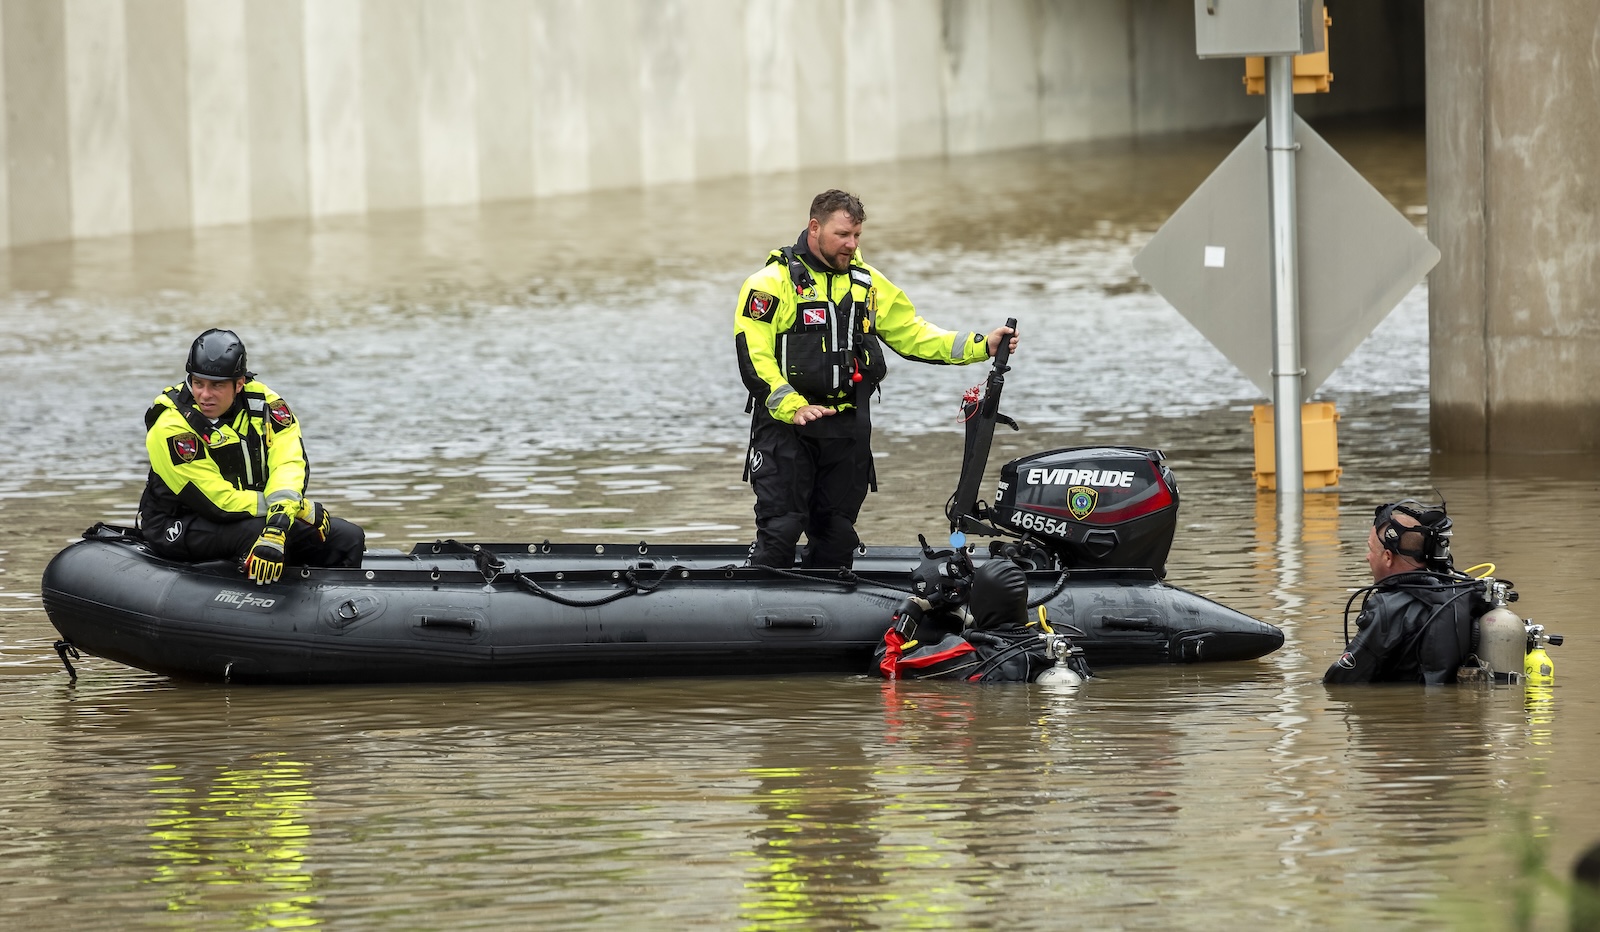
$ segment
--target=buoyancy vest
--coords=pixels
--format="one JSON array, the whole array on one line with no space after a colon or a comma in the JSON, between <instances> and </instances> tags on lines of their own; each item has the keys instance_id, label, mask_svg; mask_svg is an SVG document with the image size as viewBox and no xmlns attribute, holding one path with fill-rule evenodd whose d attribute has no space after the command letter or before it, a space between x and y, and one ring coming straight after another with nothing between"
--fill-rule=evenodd
<instances>
[{"instance_id":1,"label":"buoyancy vest","mask_svg":"<svg viewBox=\"0 0 1600 932\"><path fill-rule=\"evenodd\" d=\"M185 484L177 492L151 468L140 504L140 519L143 526L188 513L198 513L212 519L226 521L264 513L266 499L261 496L272 476L270 433L281 434L296 423L283 400L269 395L265 386L251 379L239 392L235 405L214 424L194 407L194 398L186 384L170 387L148 408L143 418L148 433L170 411L182 418L190 432L179 431L167 440L174 464L212 461L217 473L206 472L195 480L207 487ZM212 485L217 475L233 489L257 493L258 505L234 512L212 500L229 487ZM310 472L301 447L297 455L306 472L296 489L272 493L273 499L286 495L298 500L303 494Z\"/></svg>"},{"instance_id":2,"label":"buoyancy vest","mask_svg":"<svg viewBox=\"0 0 1600 932\"><path fill-rule=\"evenodd\" d=\"M846 272L814 272L790 245L770 254L767 265L783 263L795 293L795 319L789 328L775 335L774 351L780 370L788 384L807 398L819 403L858 402L878 386L888 369L875 329L876 319L871 271L853 264ZM753 398L765 398L770 389L751 373L743 373L746 386ZM848 278L849 286L836 300L836 279Z\"/></svg>"},{"instance_id":3,"label":"buoyancy vest","mask_svg":"<svg viewBox=\"0 0 1600 932\"><path fill-rule=\"evenodd\" d=\"M266 453L266 397L264 393L250 390L248 386L238 392L243 417L224 415L221 422L214 425L193 406L193 397L186 385L168 388L163 394L206 446L206 453L218 467L219 472L237 488L259 491L265 488L268 476ZM147 411L144 418L147 432L167 408L154 403Z\"/></svg>"}]
</instances>

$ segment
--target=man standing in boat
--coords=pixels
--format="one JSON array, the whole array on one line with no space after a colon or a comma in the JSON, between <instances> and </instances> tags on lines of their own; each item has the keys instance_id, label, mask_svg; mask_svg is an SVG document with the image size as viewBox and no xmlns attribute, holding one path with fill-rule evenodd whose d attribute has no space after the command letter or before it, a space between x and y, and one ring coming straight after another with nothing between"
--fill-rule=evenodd
<instances>
[{"instance_id":1,"label":"man standing in boat","mask_svg":"<svg viewBox=\"0 0 1600 932\"><path fill-rule=\"evenodd\" d=\"M195 339L188 354L186 383L165 389L145 414L150 471L139 507L139 524L153 551L166 558L181 561L242 560L245 573L259 585L279 580L285 565L359 567L364 547L364 531L354 523L331 516L322 505L304 497L308 474L299 421L285 401L248 371L245 345L234 332L212 328Z\"/></svg>"},{"instance_id":2,"label":"man standing in boat","mask_svg":"<svg viewBox=\"0 0 1600 932\"><path fill-rule=\"evenodd\" d=\"M1005 326L985 334L949 332L922 320L905 294L856 253L866 213L860 199L836 188L813 198L808 225L793 245L772 251L762 269L743 282L735 317L735 343L741 377L751 396L752 426L746 473L755 494L756 539L750 560L754 566L792 567L801 532L809 539L802 562L805 567L850 567L858 540L853 525L875 476L870 445L869 397L887 371L880 341L906 358L929 363L963 365L987 360L1007 337L1014 351L1018 335Z\"/></svg>"}]
</instances>

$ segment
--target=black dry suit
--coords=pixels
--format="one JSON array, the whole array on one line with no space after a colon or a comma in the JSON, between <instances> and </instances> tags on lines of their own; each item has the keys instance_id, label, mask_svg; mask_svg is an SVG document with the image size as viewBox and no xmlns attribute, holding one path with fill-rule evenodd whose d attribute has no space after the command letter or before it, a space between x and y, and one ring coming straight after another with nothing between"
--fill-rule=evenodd
<instances>
[{"instance_id":1,"label":"black dry suit","mask_svg":"<svg viewBox=\"0 0 1600 932\"><path fill-rule=\"evenodd\" d=\"M1356 621L1358 632L1339 659L1325 671L1324 683L1391 683L1452 684L1463 661L1473 650L1473 619L1484 606L1480 597L1481 587L1476 581L1418 570L1392 576L1372 588Z\"/></svg>"},{"instance_id":2,"label":"black dry suit","mask_svg":"<svg viewBox=\"0 0 1600 932\"><path fill-rule=\"evenodd\" d=\"M972 575L969 606L973 623L963 631L940 615L929 616L913 599L903 608L876 651L876 670L886 678L938 679L960 679L972 682L1030 682L1055 664L1038 633L1028 626L1028 589L1025 571L1009 560L995 559L978 566Z\"/></svg>"}]
</instances>

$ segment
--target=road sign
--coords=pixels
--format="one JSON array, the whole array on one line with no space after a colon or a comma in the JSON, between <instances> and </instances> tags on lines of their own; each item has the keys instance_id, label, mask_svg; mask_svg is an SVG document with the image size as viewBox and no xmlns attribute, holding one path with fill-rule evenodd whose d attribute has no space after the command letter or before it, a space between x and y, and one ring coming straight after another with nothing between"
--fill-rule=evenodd
<instances>
[{"instance_id":1,"label":"road sign","mask_svg":"<svg viewBox=\"0 0 1600 932\"><path fill-rule=\"evenodd\" d=\"M1306 374L1302 384L1304 402L1439 260L1440 251L1297 115L1294 139L1299 148L1295 165L1301 362ZM1271 280L1265 120L1250 133L1165 224L1133 260L1134 269L1270 398L1273 390Z\"/></svg>"}]
</instances>

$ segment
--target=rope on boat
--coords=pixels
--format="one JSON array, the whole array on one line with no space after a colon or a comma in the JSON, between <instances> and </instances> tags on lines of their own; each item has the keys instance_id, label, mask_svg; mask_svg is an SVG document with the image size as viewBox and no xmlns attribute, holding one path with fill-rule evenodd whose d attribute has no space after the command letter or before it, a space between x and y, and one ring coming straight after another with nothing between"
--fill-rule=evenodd
<instances>
[{"instance_id":1,"label":"rope on boat","mask_svg":"<svg viewBox=\"0 0 1600 932\"><path fill-rule=\"evenodd\" d=\"M68 658L69 652L73 659L81 659L81 655L77 648L69 641L62 639L54 642L53 646L69 674L71 682L75 683L77 676L76 670Z\"/></svg>"},{"instance_id":2,"label":"rope on boat","mask_svg":"<svg viewBox=\"0 0 1600 932\"><path fill-rule=\"evenodd\" d=\"M660 576L652 582L641 582L633 570L623 571L622 577L628 582L627 587L609 595L592 600L570 599L552 592L541 585L535 580L519 571L514 571L511 575L512 580L526 592L571 607L586 608L597 607L636 594L648 594L654 591L673 573L685 570L682 565L674 565L663 570Z\"/></svg>"},{"instance_id":3,"label":"rope on boat","mask_svg":"<svg viewBox=\"0 0 1600 932\"><path fill-rule=\"evenodd\" d=\"M861 577L848 568L840 568L830 571L818 571L810 573L767 566L751 565L741 568L762 570L778 576L813 582L830 583L852 588L862 585L873 586L908 594L916 594L912 588L899 586L879 580ZM836 574L831 577L823 574L829 572Z\"/></svg>"},{"instance_id":4,"label":"rope on boat","mask_svg":"<svg viewBox=\"0 0 1600 932\"><path fill-rule=\"evenodd\" d=\"M1064 569L1061 573L1055 585L1048 593L1038 600L1032 600L1027 603L1027 608L1031 609L1035 608L1052 600L1062 592L1069 578L1069 570Z\"/></svg>"}]
</instances>

